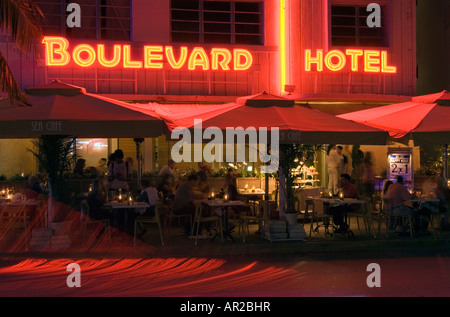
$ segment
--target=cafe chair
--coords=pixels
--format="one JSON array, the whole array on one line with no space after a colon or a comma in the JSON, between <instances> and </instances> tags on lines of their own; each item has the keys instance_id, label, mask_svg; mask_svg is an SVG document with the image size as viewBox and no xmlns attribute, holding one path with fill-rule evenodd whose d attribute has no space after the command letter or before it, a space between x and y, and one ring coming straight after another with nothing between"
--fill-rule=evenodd
<instances>
[{"instance_id":1,"label":"cafe chair","mask_svg":"<svg viewBox=\"0 0 450 317\"><path fill-rule=\"evenodd\" d=\"M263 215L265 214L261 212L262 207L259 201L250 201L250 213L241 213L239 217L239 229L238 233L241 234L241 229L242 231L243 239L243 243L247 242L246 241L246 236L250 234L249 226L252 224L258 224L258 230L261 230L262 225L261 227L262 222L264 219Z\"/></svg>"},{"instance_id":2,"label":"cafe chair","mask_svg":"<svg viewBox=\"0 0 450 317\"><path fill-rule=\"evenodd\" d=\"M224 230L222 223L222 217L218 216L203 216L203 208L201 202L195 202L195 213L194 220L191 227L191 235L195 242L195 245L197 245L198 237L201 232L198 231L202 224L206 224L206 223L214 225L217 233L215 234L220 234L222 243L224 239L223 229ZM195 230L195 235L193 234Z\"/></svg>"},{"instance_id":3,"label":"cafe chair","mask_svg":"<svg viewBox=\"0 0 450 317\"><path fill-rule=\"evenodd\" d=\"M300 201L297 197L296 199L298 204L298 210L296 207L296 211L297 209L299 213L299 218L302 219L302 224L305 225L306 220L307 220L311 221L312 215L312 211L314 206L314 202L313 199L308 199L310 198L305 199L305 207L304 211L300 210Z\"/></svg>"},{"instance_id":4,"label":"cafe chair","mask_svg":"<svg viewBox=\"0 0 450 317\"><path fill-rule=\"evenodd\" d=\"M181 219L185 218L185 221L189 221L189 223L192 223L192 215L191 213L181 214L175 214L173 210L173 202L169 202L165 204L166 211L165 216L165 222L164 227L167 228L167 236L169 236L172 223L173 219L178 219L178 224L180 227L181 223Z\"/></svg>"},{"instance_id":5,"label":"cafe chair","mask_svg":"<svg viewBox=\"0 0 450 317\"><path fill-rule=\"evenodd\" d=\"M361 231L359 219L360 220L361 218L364 224L365 230L369 237L370 237L371 234L372 216L371 210L373 207L371 200L372 199L364 199L367 201L361 207L360 211L357 211L347 212L348 226L350 227L352 217L353 218L355 218L357 222L358 231Z\"/></svg>"},{"instance_id":6,"label":"cafe chair","mask_svg":"<svg viewBox=\"0 0 450 317\"><path fill-rule=\"evenodd\" d=\"M23 204L3 204L0 208L0 240L7 239L12 236L19 230L22 231L23 229L25 236L27 233L27 228L29 221L26 215L26 206ZM26 243L28 240L26 236Z\"/></svg>"},{"instance_id":7,"label":"cafe chair","mask_svg":"<svg viewBox=\"0 0 450 317\"><path fill-rule=\"evenodd\" d=\"M324 206L324 210L323 213L319 214L317 212L314 204L312 205L311 214L311 218L310 229L309 238L311 241L312 233L313 231L319 234L320 227L324 227L325 229L325 235L326 237L329 233L332 238L334 238L334 229L333 216L326 213L325 208ZM317 227L313 229L314 225L315 223ZM329 228L331 228L331 232L330 234Z\"/></svg>"},{"instance_id":8,"label":"cafe chair","mask_svg":"<svg viewBox=\"0 0 450 317\"><path fill-rule=\"evenodd\" d=\"M164 206L160 203L156 203L158 204L155 207L155 214L153 217L145 216L138 216L135 218L134 227L134 246L136 243L137 233L137 229L139 225L143 225L145 228L145 224L156 224L159 230L160 239L161 241L161 245L164 245L163 235L162 231L161 220L161 210Z\"/></svg>"},{"instance_id":9,"label":"cafe chair","mask_svg":"<svg viewBox=\"0 0 450 317\"><path fill-rule=\"evenodd\" d=\"M81 212L81 218L82 240L82 246L84 246L86 242L86 238L88 229L88 227L95 226L95 232L96 234L91 236L90 242L92 242L95 238L97 233L101 231L104 228L108 236L108 241L111 242L111 236L110 219L103 219L99 220L91 218L90 213L90 208L87 200L83 199L80 206Z\"/></svg>"},{"instance_id":10,"label":"cafe chair","mask_svg":"<svg viewBox=\"0 0 450 317\"><path fill-rule=\"evenodd\" d=\"M387 221L388 211L386 207L387 206L389 206L389 204L385 204L382 197L378 195L375 195L373 199L373 204L371 210L370 209L371 223L374 225L370 227L373 228L374 232L374 237L380 236L381 232L382 223L384 222L385 225L387 225ZM375 222L377 225L376 234L375 231Z\"/></svg>"},{"instance_id":11,"label":"cafe chair","mask_svg":"<svg viewBox=\"0 0 450 317\"><path fill-rule=\"evenodd\" d=\"M445 212L439 211L439 208L436 204L436 210L431 212L428 218L429 221L428 224L433 232L434 239L441 236L441 232L446 222L448 222L450 214L450 202L448 202L447 205L447 209Z\"/></svg>"},{"instance_id":12,"label":"cafe chair","mask_svg":"<svg viewBox=\"0 0 450 317\"><path fill-rule=\"evenodd\" d=\"M392 200L384 197L383 201L384 207L387 211L387 216L386 214L387 219L386 232L386 237L389 237L390 232L392 229L391 230L391 225L394 221L398 221L401 223L406 219L408 220L411 239L413 236L413 220L410 214L406 215L394 216L392 212L393 208Z\"/></svg>"}]
</instances>

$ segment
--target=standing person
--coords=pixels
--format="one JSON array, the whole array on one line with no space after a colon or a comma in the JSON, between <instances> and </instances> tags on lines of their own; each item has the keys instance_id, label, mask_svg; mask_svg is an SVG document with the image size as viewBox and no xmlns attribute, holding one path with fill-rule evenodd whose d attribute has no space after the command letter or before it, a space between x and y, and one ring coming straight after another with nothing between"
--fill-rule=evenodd
<instances>
[{"instance_id":1,"label":"standing person","mask_svg":"<svg viewBox=\"0 0 450 317\"><path fill-rule=\"evenodd\" d=\"M363 165L364 155L363 151L359 149L359 145L354 145L352 149L352 156L351 154L352 162L352 171L351 176L354 181L356 186L358 190L358 192L362 193L363 191L362 182L362 178L364 167Z\"/></svg>"},{"instance_id":2,"label":"standing person","mask_svg":"<svg viewBox=\"0 0 450 317\"><path fill-rule=\"evenodd\" d=\"M229 168L225 180L225 191L228 195L228 199L231 200L239 200L240 196L237 189L237 181L236 177L232 168Z\"/></svg>"},{"instance_id":3,"label":"standing person","mask_svg":"<svg viewBox=\"0 0 450 317\"><path fill-rule=\"evenodd\" d=\"M405 205L404 202L411 199L412 197L408 190L406 186L404 186L404 181L402 176L398 175L396 178L396 182L390 185L387 191L386 196L387 198L391 199L392 205L392 216L404 216L411 215L413 218L413 209ZM408 228L409 224L407 223L403 223L401 228L401 232L405 232Z\"/></svg>"},{"instance_id":4,"label":"standing person","mask_svg":"<svg viewBox=\"0 0 450 317\"><path fill-rule=\"evenodd\" d=\"M338 191L339 181L339 173L341 161L341 157L337 151L337 148L335 144L331 144L328 148L328 154L326 162L328 167L328 174L329 178L328 187L328 191L334 195L337 195Z\"/></svg>"},{"instance_id":5,"label":"standing person","mask_svg":"<svg viewBox=\"0 0 450 317\"><path fill-rule=\"evenodd\" d=\"M171 158L168 162L168 164L163 167L160 171L158 175L160 177L164 176L165 174L169 174L175 176L175 170L176 166L175 161L174 162Z\"/></svg>"},{"instance_id":6,"label":"standing person","mask_svg":"<svg viewBox=\"0 0 450 317\"><path fill-rule=\"evenodd\" d=\"M104 177L107 172L108 169L107 164L107 159L105 158L101 158L98 163L98 166L96 167L98 175L101 177Z\"/></svg>"},{"instance_id":7,"label":"standing person","mask_svg":"<svg viewBox=\"0 0 450 317\"><path fill-rule=\"evenodd\" d=\"M364 157L363 174L362 180L363 186L363 195L371 200L375 191L375 170L374 165L372 161L372 156L371 152L367 152Z\"/></svg>"},{"instance_id":8,"label":"standing person","mask_svg":"<svg viewBox=\"0 0 450 317\"><path fill-rule=\"evenodd\" d=\"M114 161L112 161L108 168L108 179L111 190L119 191L120 190L125 191L129 191L129 186L128 182L131 178L131 166L129 166L128 162L124 161L124 155L122 149L117 149L114 153Z\"/></svg>"},{"instance_id":9,"label":"standing person","mask_svg":"<svg viewBox=\"0 0 450 317\"><path fill-rule=\"evenodd\" d=\"M108 158L107 165L106 165L107 167L107 171L109 167L115 160L115 153L111 153Z\"/></svg>"},{"instance_id":10,"label":"standing person","mask_svg":"<svg viewBox=\"0 0 450 317\"><path fill-rule=\"evenodd\" d=\"M338 145L337 148L337 152L340 156L341 157L340 162L340 175L344 174L348 174L347 172L348 162L348 158L347 156L343 154L343 147L340 145Z\"/></svg>"}]
</instances>

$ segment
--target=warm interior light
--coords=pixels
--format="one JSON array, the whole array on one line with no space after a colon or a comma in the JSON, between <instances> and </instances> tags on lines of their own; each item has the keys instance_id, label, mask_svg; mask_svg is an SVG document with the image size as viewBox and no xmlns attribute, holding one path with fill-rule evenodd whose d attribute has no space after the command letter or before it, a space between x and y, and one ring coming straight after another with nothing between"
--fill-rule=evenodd
<instances>
[{"instance_id":1,"label":"warm interior light","mask_svg":"<svg viewBox=\"0 0 450 317\"><path fill-rule=\"evenodd\" d=\"M286 78L286 38L285 40L286 32L285 10L286 4L286 0L281 0L280 3L280 55L281 61L280 59L281 66L280 64L281 80L281 92L285 92Z\"/></svg>"}]
</instances>

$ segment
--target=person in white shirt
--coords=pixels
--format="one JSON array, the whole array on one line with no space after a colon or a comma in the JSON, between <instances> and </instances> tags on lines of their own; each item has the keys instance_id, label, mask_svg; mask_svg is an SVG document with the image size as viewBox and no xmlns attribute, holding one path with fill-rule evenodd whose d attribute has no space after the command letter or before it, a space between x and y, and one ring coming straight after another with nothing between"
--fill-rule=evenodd
<instances>
[{"instance_id":1,"label":"person in white shirt","mask_svg":"<svg viewBox=\"0 0 450 317\"><path fill-rule=\"evenodd\" d=\"M132 178L132 173L131 166L129 166L128 162L124 161L124 155L122 149L118 149L114 152L115 160L108 166L108 178L110 189L112 190L119 191L117 190L128 191L129 187L128 181Z\"/></svg>"},{"instance_id":2,"label":"person in white shirt","mask_svg":"<svg viewBox=\"0 0 450 317\"><path fill-rule=\"evenodd\" d=\"M341 161L343 159L342 155L339 155L336 145L333 144L329 146L328 156L326 161L327 161L329 181L328 184L328 191L334 195L338 195L339 185L339 181Z\"/></svg>"}]
</instances>

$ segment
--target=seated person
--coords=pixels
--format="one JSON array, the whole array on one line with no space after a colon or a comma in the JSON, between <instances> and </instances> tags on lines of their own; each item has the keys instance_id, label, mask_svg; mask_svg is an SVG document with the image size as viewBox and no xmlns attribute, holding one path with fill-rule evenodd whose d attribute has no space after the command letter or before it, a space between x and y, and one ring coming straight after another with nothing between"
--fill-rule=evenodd
<instances>
[{"instance_id":1,"label":"seated person","mask_svg":"<svg viewBox=\"0 0 450 317\"><path fill-rule=\"evenodd\" d=\"M88 193L87 200L86 198L89 208L90 218L94 220L100 220L104 219L103 211L102 207L103 207L107 200L107 190L102 178L95 178L92 183L92 190Z\"/></svg>"},{"instance_id":2,"label":"seated person","mask_svg":"<svg viewBox=\"0 0 450 317\"><path fill-rule=\"evenodd\" d=\"M143 216L153 217L155 214L155 207L157 203L158 199L158 193L156 188L151 186L149 180L145 179L144 178L141 182L141 191L139 196L136 200L136 201L149 203L147 204L151 205L147 209Z\"/></svg>"},{"instance_id":3,"label":"seated person","mask_svg":"<svg viewBox=\"0 0 450 317\"><path fill-rule=\"evenodd\" d=\"M162 192L162 197L161 197L163 201L169 200L173 200L176 190L175 181L175 177L171 174L164 174L161 178L161 180L157 188L158 192Z\"/></svg>"},{"instance_id":4,"label":"seated person","mask_svg":"<svg viewBox=\"0 0 450 317\"><path fill-rule=\"evenodd\" d=\"M205 171L200 171L196 173L199 178L199 180L196 190L203 195L203 198L207 198L209 194L210 190L210 187L207 181L207 175Z\"/></svg>"},{"instance_id":5,"label":"seated person","mask_svg":"<svg viewBox=\"0 0 450 317\"><path fill-rule=\"evenodd\" d=\"M405 216L409 215L413 216L413 209L410 207L404 204L404 202L412 198L412 194L410 194L406 186L404 186L404 178L400 175L396 177L396 182L390 185L388 189L385 197L390 199L392 203L392 216ZM401 228L401 232L405 232L408 228L409 224L407 223L403 223Z\"/></svg>"},{"instance_id":6,"label":"seated person","mask_svg":"<svg viewBox=\"0 0 450 317\"><path fill-rule=\"evenodd\" d=\"M149 206L146 210L142 216L147 217L155 217L155 208L158 201L158 193L156 188L151 186L149 180L143 179L141 182L141 191L139 197L135 201L141 202L145 202L149 204ZM137 228L138 234L137 232L137 237L140 238L145 234L147 230L145 228L142 223L139 223L139 228Z\"/></svg>"},{"instance_id":7,"label":"seated person","mask_svg":"<svg viewBox=\"0 0 450 317\"><path fill-rule=\"evenodd\" d=\"M440 199L439 200L439 204L438 208L440 213L445 213L449 210L447 210L448 206L450 203L450 191L446 178L440 176L437 180L437 184L435 192L436 198Z\"/></svg>"},{"instance_id":8,"label":"seated person","mask_svg":"<svg viewBox=\"0 0 450 317\"><path fill-rule=\"evenodd\" d=\"M329 208L328 213L333 215L333 222L340 227L335 232L344 232L348 229L348 225L344 221L344 216L346 212L359 211L359 205L344 205L342 206L334 206ZM355 185L351 181L351 177L347 174L340 174L340 187L342 191L345 199L346 198L359 199L360 197L357 189Z\"/></svg>"},{"instance_id":9,"label":"seated person","mask_svg":"<svg viewBox=\"0 0 450 317\"><path fill-rule=\"evenodd\" d=\"M195 216L195 210L194 199L197 198L194 192L194 188L198 185L198 176L195 174L191 174L185 182L181 183L177 189L174 197L173 208L173 213L176 215L192 214L192 220ZM187 221L184 227L184 233L190 236L192 224Z\"/></svg>"},{"instance_id":10,"label":"seated person","mask_svg":"<svg viewBox=\"0 0 450 317\"><path fill-rule=\"evenodd\" d=\"M48 191L44 188L41 180L39 176L39 174L34 174L29 176L28 181L29 188L25 191L25 195L27 199L39 199L44 195L48 193Z\"/></svg>"}]
</instances>

